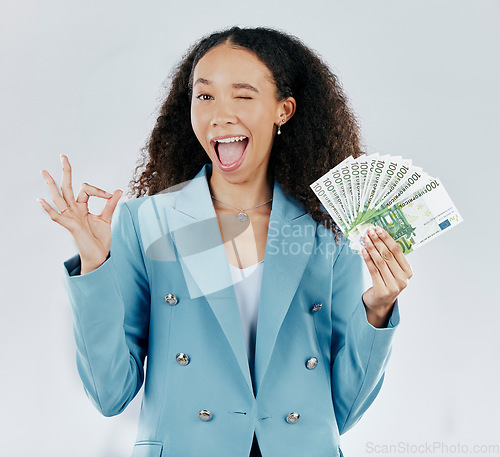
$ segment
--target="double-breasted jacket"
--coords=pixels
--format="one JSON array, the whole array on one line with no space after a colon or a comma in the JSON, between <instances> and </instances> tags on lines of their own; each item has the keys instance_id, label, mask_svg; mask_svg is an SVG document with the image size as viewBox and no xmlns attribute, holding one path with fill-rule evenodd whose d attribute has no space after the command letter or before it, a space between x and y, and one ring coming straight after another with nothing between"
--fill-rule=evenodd
<instances>
[{"instance_id":1,"label":"double-breasted jacket","mask_svg":"<svg viewBox=\"0 0 500 457\"><path fill-rule=\"evenodd\" d=\"M138 432L132 457L248 457L255 432L263 457L297 456L332 457L340 455L339 436L355 424L375 398L381 386L393 335L399 320L397 303L387 327L379 330L368 323L362 297L364 290L362 259L341 240L336 244L333 233L314 221L299 202L287 195L275 180L260 294L253 380L250 372L240 317L227 258L208 187L211 165L205 165L195 178L177 189L120 203L113 216L111 255L97 270L79 276L80 262L78 254L65 262L65 277L73 314L79 373L87 394L100 412L108 417L122 412L144 384Z\"/></svg>"}]
</instances>

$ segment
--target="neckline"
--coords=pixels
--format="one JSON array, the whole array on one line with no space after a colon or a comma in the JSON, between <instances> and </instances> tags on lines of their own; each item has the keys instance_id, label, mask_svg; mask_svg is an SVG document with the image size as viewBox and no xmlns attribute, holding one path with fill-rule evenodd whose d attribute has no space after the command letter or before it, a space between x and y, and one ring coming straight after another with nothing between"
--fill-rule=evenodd
<instances>
[{"instance_id":1,"label":"neckline","mask_svg":"<svg viewBox=\"0 0 500 457\"><path fill-rule=\"evenodd\" d=\"M230 267L238 271L245 271L249 269L254 268L258 266L264 262L264 260L261 261L247 267L243 268L236 267L236 266L229 263Z\"/></svg>"}]
</instances>

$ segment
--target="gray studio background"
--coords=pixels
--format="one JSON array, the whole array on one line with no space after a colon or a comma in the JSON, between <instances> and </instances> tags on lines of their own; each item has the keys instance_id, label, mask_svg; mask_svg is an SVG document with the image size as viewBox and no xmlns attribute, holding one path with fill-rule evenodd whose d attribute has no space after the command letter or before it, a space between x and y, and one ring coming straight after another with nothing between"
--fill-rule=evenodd
<instances>
[{"instance_id":1,"label":"gray studio background","mask_svg":"<svg viewBox=\"0 0 500 457\"><path fill-rule=\"evenodd\" d=\"M11 0L2 2L0 17L1 88L0 119L2 165L1 292L0 346L2 350L0 386L0 455L12 457L28 456L117 457L131 455L140 405L139 397L120 417L102 418L84 394L76 369L70 310L64 285L62 262L76 252L71 235L49 219L35 198L51 199L39 171L46 168L60 181L59 153L67 154L73 166L75 193L84 180L110 191L126 188L139 153L155 121L165 79L190 44L204 34L232 24L279 27L303 39L329 62L341 79L360 121L367 151L411 157L414 162L441 179L466 222L409 256L415 275L401 299L401 320L383 390L359 424L341 438L345 457L382 454L382 445L403 445L402 452L382 455L420 455L410 447L431 443L434 455L460 455L453 445L500 445L500 354L498 281L498 188L500 105L500 2L495 0L293 1L116 1ZM499 449L482 448L475 455L500 455ZM93 203L96 212L103 206Z\"/></svg>"}]
</instances>

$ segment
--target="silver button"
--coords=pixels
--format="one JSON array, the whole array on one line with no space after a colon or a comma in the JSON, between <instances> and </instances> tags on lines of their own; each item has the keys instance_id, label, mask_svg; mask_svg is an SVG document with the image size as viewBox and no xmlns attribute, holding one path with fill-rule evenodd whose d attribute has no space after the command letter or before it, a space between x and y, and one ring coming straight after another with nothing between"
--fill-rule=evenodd
<instances>
[{"instance_id":1,"label":"silver button","mask_svg":"<svg viewBox=\"0 0 500 457\"><path fill-rule=\"evenodd\" d=\"M314 304L311 309L310 311L313 313L317 312L322 308L322 304L320 303L318 304Z\"/></svg>"},{"instance_id":2,"label":"silver button","mask_svg":"<svg viewBox=\"0 0 500 457\"><path fill-rule=\"evenodd\" d=\"M308 359L306 363L306 367L308 370L312 370L317 367L318 363L318 359L316 357L312 357Z\"/></svg>"},{"instance_id":3,"label":"silver button","mask_svg":"<svg viewBox=\"0 0 500 457\"><path fill-rule=\"evenodd\" d=\"M300 414L298 413L290 413L286 418L286 422L290 424L294 424L298 422L300 418Z\"/></svg>"},{"instance_id":4,"label":"silver button","mask_svg":"<svg viewBox=\"0 0 500 457\"><path fill-rule=\"evenodd\" d=\"M176 356L176 360L179 365L184 366L188 365L190 361L189 357L186 354L182 353L178 353Z\"/></svg>"},{"instance_id":5,"label":"silver button","mask_svg":"<svg viewBox=\"0 0 500 457\"><path fill-rule=\"evenodd\" d=\"M164 298L166 303L173 306L177 304L178 302L178 300L176 296L172 294L168 293L170 294L166 294Z\"/></svg>"},{"instance_id":6,"label":"silver button","mask_svg":"<svg viewBox=\"0 0 500 457\"><path fill-rule=\"evenodd\" d=\"M202 410L198 413L198 417L203 421L210 421L212 418L212 414L207 410Z\"/></svg>"}]
</instances>

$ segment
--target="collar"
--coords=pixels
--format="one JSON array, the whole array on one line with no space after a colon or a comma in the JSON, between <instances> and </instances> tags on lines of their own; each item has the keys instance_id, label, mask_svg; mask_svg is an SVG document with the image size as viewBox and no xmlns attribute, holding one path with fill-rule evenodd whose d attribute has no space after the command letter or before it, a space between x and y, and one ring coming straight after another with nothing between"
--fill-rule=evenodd
<instances>
[{"instance_id":1,"label":"collar","mask_svg":"<svg viewBox=\"0 0 500 457\"><path fill-rule=\"evenodd\" d=\"M205 164L193 179L185 186L180 191L175 207L176 210L198 220L207 219L215 217L215 213L208 183L212 173L212 164ZM275 212L285 220L290 221L307 213L302 205L291 196L285 193L280 183L275 178L273 188L272 212Z\"/></svg>"}]
</instances>

